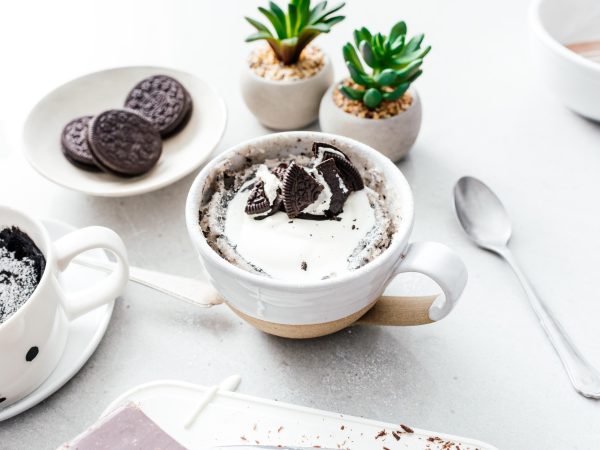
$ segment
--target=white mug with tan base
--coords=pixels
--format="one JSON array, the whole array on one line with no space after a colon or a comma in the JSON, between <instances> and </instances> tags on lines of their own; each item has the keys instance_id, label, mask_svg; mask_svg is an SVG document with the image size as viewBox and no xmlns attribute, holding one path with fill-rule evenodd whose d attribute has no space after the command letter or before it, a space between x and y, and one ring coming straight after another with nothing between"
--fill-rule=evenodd
<instances>
[{"instance_id":1,"label":"white mug with tan base","mask_svg":"<svg viewBox=\"0 0 600 450\"><path fill-rule=\"evenodd\" d=\"M0 230L9 227L17 227L29 236L45 257L46 263L41 279L29 299L0 325L0 408L13 404L39 387L55 368L63 352L67 340L68 322L102 305L113 301L122 292L128 279L127 255L124 243L114 231L103 227L90 227L76 230L53 242L42 224L36 219L16 209L0 205ZM59 275L79 253L96 248L110 250L117 257L117 262L111 274L96 284L78 292L67 292L61 285Z\"/></svg>"},{"instance_id":2,"label":"white mug with tan base","mask_svg":"<svg viewBox=\"0 0 600 450\"><path fill-rule=\"evenodd\" d=\"M266 332L280 336L295 338L317 337L338 331L361 319L367 323L413 325L428 323L443 319L453 310L466 285L467 273L465 265L454 252L442 244L431 242L408 243L414 219L413 195L407 181L397 167L386 157L365 144L345 137L322 133L301 131L272 134L256 138L238 145L218 156L203 169L192 184L186 203L186 219L188 231L210 281L230 308L249 323ZM350 156L369 160L383 175L390 207L399 213L401 219L388 248L380 255L360 268L328 279L304 282L276 279L246 271L227 261L212 249L199 226L199 207L210 198L210 178L225 159L229 160L233 169L244 164L244 155L249 148L260 149L265 158L274 157L287 147L311 152L310 147L314 141L329 143L337 146ZM380 297L395 275L406 272L417 272L427 275L439 285L444 295L414 298Z\"/></svg>"}]
</instances>

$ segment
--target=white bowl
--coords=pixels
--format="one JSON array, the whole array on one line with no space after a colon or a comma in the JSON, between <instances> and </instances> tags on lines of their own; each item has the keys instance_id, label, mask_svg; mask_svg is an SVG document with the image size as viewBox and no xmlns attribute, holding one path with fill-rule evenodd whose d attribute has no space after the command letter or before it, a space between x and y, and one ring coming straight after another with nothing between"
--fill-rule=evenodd
<instances>
[{"instance_id":1,"label":"white bowl","mask_svg":"<svg viewBox=\"0 0 600 450\"><path fill-rule=\"evenodd\" d=\"M171 184L187 175L203 164L221 140L226 124L226 109L224 101L210 85L196 76L186 72L162 67L142 67L115 68L92 73L70 81L57 88L42 98L29 114L23 129L23 149L29 163L42 175L53 182L73 190L96 196L116 197L137 195L159 189ZM178 79L190 93L194 101L192 116L183 130L163 141L163 152L156 166L146 174L132 178L123 178L107 173L82 170L70 164L62 154L60 140L62 129L67 122L78 116L96 114L108 109L122 107L128 92L140 80L155 74L165 74Z\"/></svg>"},{"instance_id":2,"label":"white bowl","mask_svg":"<svg viewBox=\"0 0 600 450\"><path fill-rule=\"evenodd\" d=\"M600 40L600 2L596 0L534 0L530 10L529 21L532 32L531 41L532 55L538 72L566 106L585 117L600 121L600 64L592 61L568 49L565 45L581 42Z\"/></svg>"}]
</instances>

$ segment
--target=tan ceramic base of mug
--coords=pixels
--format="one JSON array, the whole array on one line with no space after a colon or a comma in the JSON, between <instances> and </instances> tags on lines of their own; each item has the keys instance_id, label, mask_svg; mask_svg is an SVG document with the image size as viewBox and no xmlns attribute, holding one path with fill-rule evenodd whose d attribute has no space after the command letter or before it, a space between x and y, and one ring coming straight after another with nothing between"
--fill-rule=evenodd
<instances>
[{"instance_id":1,"label":"tan ceramic base of mug","mask_svg":"<svg viewBox=\"0 0 600 450\"><path fill-rule=\"evenodd\" d=\"M334 321L316 324L302 325L283 324L270 322L247 315L226 302L230 309L243 319L258 329L269 334L292 339L304 339L320 337L337 332L353 324L398 326L427 324L432 322L428 314L429 309L437 295L430 296L408 297L384 296L351 315Z\"/></svg>"}]
</instances>

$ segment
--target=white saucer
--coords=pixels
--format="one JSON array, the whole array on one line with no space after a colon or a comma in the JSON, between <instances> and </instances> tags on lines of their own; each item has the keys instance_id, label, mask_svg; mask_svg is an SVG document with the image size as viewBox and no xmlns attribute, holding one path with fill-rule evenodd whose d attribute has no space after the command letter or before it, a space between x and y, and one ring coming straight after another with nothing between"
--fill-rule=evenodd
<instances>
[{"instance_id":1,"label":"white saucer","mask_svg":"<svg viewBox=\"0 0 600 450\"><path fill-rule=\"evenodd\" d=\"M211 86L196 76L182 71L160 67L123 67L92 73L70 81L47 94L33 109L26 120L23 131L24 152L29 162L38 172L51 181L68 188L92 195L114 197L137 195L164 187L184 177L199 167L209 156L220 141L225 129L227 112L224 101ZM133 178L123 178L100 172L90 172L76 168L65 159L61 151L60 137L64 125L78 116L96 114L105 110L122 107L128 93L137 82L149 76L157 74L169 75L180 81L191 94L193 101L193 112L190 120L183 130L163 142L163 153L157 165L147 174Z\"/></svg>"},{"instance_id":2,"label":"white saucer","mask_svg":"<svg viewBox=\"0 0 600 450\"><path fill-rule=\"evenodd\" d=\"M0 410L0 421L6 420L27 410L44 400L59 389L77 373L93 353L104 335L112 314L114 302L102 306L70 322L66 346L63 354L56 368L40 387L23 399L5 408ZM62 276L61 280L67 290L76 290L88 286L104 276L97 271L72 264ZM71 226L61 222L50 220L44 220L43 223L49 231L51 239L56 239L75 229ZM108 260L107 256L101 249L88 252L85 256Z\"/></svg>"}]
</instances>

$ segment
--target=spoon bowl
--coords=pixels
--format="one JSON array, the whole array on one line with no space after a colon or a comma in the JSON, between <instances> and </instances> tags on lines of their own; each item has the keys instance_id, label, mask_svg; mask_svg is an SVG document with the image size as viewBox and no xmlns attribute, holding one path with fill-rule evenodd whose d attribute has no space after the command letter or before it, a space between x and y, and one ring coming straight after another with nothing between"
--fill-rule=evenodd
<instances>
[{"instance_id":1,"label":"spoon bowl","mask_svg":"<svg viewBox=\"0 0 600 450\"><path fill-rule=\"evenodd\" d=\"M512 228L509 216L501 201L496 195L486 184L474 177L466 176L458 180L454 189L454 200L457 216L463 228L469 237L478 245L483 248L494 251L506 246L511 236Z\"/></svg>"}]
</instances>

